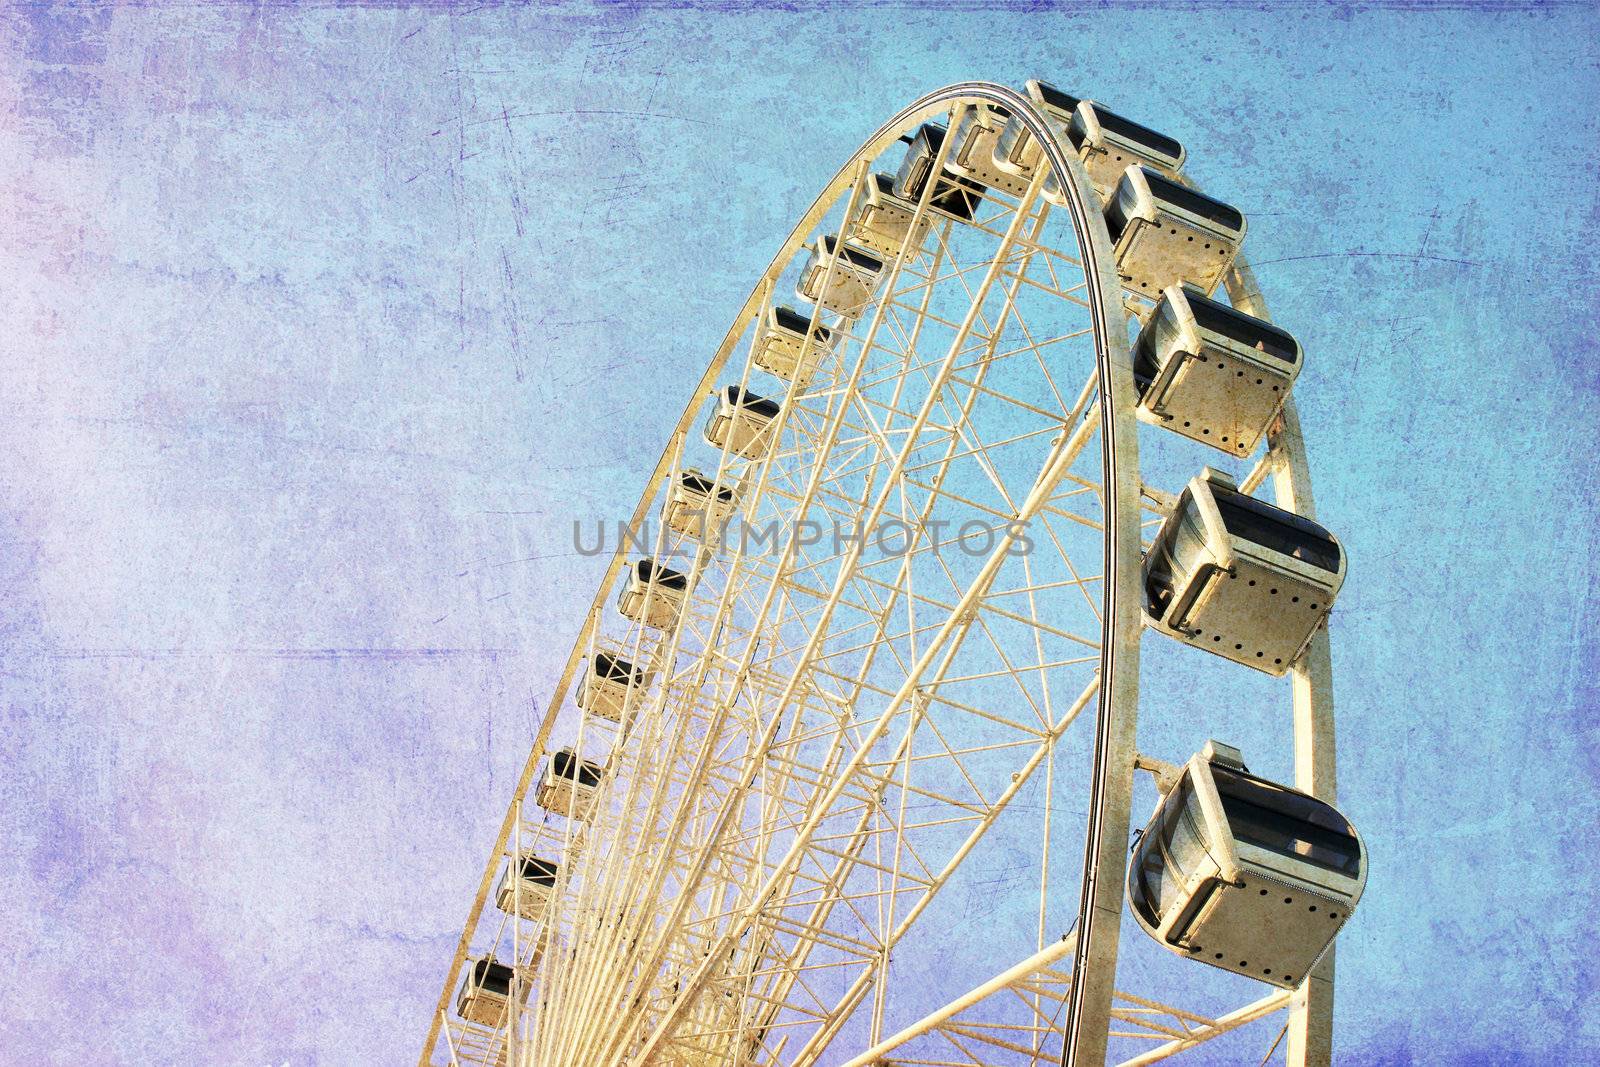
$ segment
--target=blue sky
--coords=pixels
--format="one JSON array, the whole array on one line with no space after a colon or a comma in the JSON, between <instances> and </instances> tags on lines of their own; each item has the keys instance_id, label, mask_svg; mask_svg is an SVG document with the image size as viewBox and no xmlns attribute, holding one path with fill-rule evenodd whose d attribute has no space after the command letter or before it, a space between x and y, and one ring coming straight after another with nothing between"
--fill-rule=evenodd
<instances>
[{"instance_id":1,"label":"blue sky","mask_svg":"<svg viewBox=\"0 0 1600 1067\"><path fill-rule=\"evenodd\" d=\"M0 16L1 303L0 550L0 946L12 964L0 1026L0 1063L401 1064L414 1052L533 727L603 565L571 550L571 518L626 514L699 372L755 277L823 181L879 122L912 97L953 80L1049 78L1172 134L1189 146L1189 172L1250 216L1249 253L1275 312L1309 352L1299 395L1322 518L1347 544L1352 572L1333 625L1343 802L1373 853L1368 895L1340 944L1338 1063L1542 1063L1600 1058L1590 904L1596 895L1595 509L1597 202L1593 172L1600 19L1588 5L1140 6L811 7L755 13L665 8L15 8Z\"/></svg>"}]
</instances>

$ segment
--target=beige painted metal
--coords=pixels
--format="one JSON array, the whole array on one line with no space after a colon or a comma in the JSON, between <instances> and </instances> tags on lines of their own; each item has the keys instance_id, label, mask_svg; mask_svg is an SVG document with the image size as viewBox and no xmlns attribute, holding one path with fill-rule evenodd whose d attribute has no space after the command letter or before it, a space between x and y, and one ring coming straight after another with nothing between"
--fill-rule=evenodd
<instances>
[{"instance_id":1,"label":"beige painted metal","mask_svg":"<svg viewBox=\"0 0 1600 1067\"><path fill-rule=\"evenodd\" d=\"M1166 1059L1216 1037L1279 1011L1291 1000L1291 995L1284 991L1275 991L1252 1003L1223 1016L1208 1026L1197 1028L1185 1035L1146 1053L1124 1061L1119 1067L1138 1067Z\"/></svg>"},{"instance_id":2,"label":"beige painted metal","mask_svg":"<svg viewBox=\"0 0 1600 1067\"><path fill-rule=\"evenodd\" d=\"M1292 672L1295 787L1332 804L1337 802L1337 766L1330 644L1326 625L1318 631ZM1289 1067L1321 1067L1331 1063L1335 945L1330 946L1304 985L1294 995L1288 1032L1287 1060ZM1278 422L1270 433L1267 462L1278 504L1311 519L1316 518L1308 460L1293 396L1286 401ZM1267 306L1249 264L1241 256L1224 282L1232 304L1251 315L1270 321Z\"/></svg>"},{"instance_id":3,"label":"beige painted metal","mask_svg":"<svg viewBox=\"0 0 1600 1067\"><path fill-rule=\"evenodd\" d=\"M721 961L732 939L743 935L759 909L777 893L781 877L798 863L806 839L814 833L824 814L837 803L871 745L886 733L895 714L918 689L920 679L949 648L952 652L960 641L951 639L969 628L974 609L1017 539L1019 527L1013 523L935 635L876 723L867 732L856 751L837 772L833 784L808 813L794 843L756 893L754 901L711 946L662 1021L637 1053L629 1058L629 1064L647 1064ZM1042 171L1032 182L1022 208L1015 213L995 259L990 262L968 312L935 379L935 391L947 376L976 320L986 294L994 284L1042 180ZM1047 463L1046 470L1015 517L1023 525L1038 513L1071 463L1067 442L1063 442ZM874 528L889 500L889 491L907 466L903 451L890 471L877 503L862 521L862 528ZM809 660L821 638L834 601L830 600L803 656ZM931 391L929 400L912 424L910 434L913 439L930 415L934 395ZM849 569L842 571L831 597L836 599L846 575L860 555L862 543L852 544ZM1122 339L1124 371L1131 389L1131 366L1126 366L1125 332L1109 337L1110 344ZM739 788L747 789L756 767L749 765ZM779 705L793 694L792 680ZM1028 105L1012 93L1015 104ZM930 180L928 190L937 186Z\"/></svg>"},{"instance_id":4,"label":"beige painted metal","mask_svg":"<svg viewBox=\"0 0 1600 1067\"><path fill-rule=\"evenodd\" d=\"M1121 510L1105 539L1104 573L1107 577L1102 650L1103 685L1098 716L1082 886L1076 931L1080 950L1075 955L1061 1063L1078 1067L1103 1064L1107 1053L1119 944L1137 741L1139 647L1142 631L1140 504L1142 481L1139 471L1136 393L1125 328L1098 351L1101 407L1106 426L1102 483L1109 499ZM1116 263L1102 217L1088 206L1099 205L1088 174L1076 159L1067 167L1064 148L1051 132L1039 137L1068 197L1075 223L1092 247L1102 281L1120 291Z\"/></svg>"},{"instance_id":5,"label":"beige painted metal","mask_svg":"<svg viewBox=\"0 0 1600 1067\"><path fill-rule=\"evenodd\" d=\"M888 1053L933 1030L1001 990L1009 988L1060 959L1076 951L1076 936L1068 935L992 978L938 1010L863 1053L843 1063L840 1067L863 1067L882 1062Z\"/></svg>"},{"instance_id":6,"label":"beige painted metal","mask_svg":"<svg viewBox=\"0 0 1600 1067\"><path fill-rule=\"evenodd\" d=\"M1015 1067L1045 1067L1056 1062L1061 1054L1054 1044L1062 1037L1058 1017L1067 999L1072 979L1053 965L1076 950L1076 937L1070 934L1011 967L864 1052L844 1062L841 1067L891 1067L896 1064L933 1064L984 1067L1000 1061ZM1133 1067L1163 1061L1282 1010L1290 1002L1290 993L1279 990L1215 1020L1135 995L1118 993L1110 1017L1117 1037L1159 1043L1154 1047L1122 1061L1122 1067ZM973 1010L989 1007L1015 1015L1020 1004L1028 1009L1028 1019L987 1017Z\"/></svg>"},{"instance_id":7,"label":"beige painted metal","mask_svg":"<svg viewBox=\"0 0 1600 1067\"><path fill-rule=\"evenodd\" d=\"M925 287L954 276L974 294L964 322L939 320L924 303L909 337L877 307L854 325L862 353L844 389L854 392L873 346L905 349L904 375L931 379L924 407L850 421L843 403L830 423L811 429L819 458L860 439L879 449L887 475L862 500L839 500L820 463L801 485L776 476L795 400L811 377L797 373L766 438L777 447L748 466L725 448L712 480L740 485L740 507L771 499L877 520L898 483L929 489L927 509L906 517L919 528L941 498L980 510L944 485L953 458L983 457L1003 443L968 439L962 432L1002 331L972 368L965 343L990 292L1002 295L1001 323L1029 286L1055 294L1087 310L1098 362L1081 391L1057 396L1066 424L1034 481L1006 490L995 520L1062 519L1103 531L1104 597L1098 638L1071 633L999 604L993 583L1015 538L1011 527L976 574L942 598L908 587L912 552L898 573L876 577L849 554L832 589L818 589L807 641L762 645L774 604L804 590L793 564L807 555L791 535L774 565L731 543L695 555L682 622L667 632L631 628L626 658L653 673L652 695L636 701L633 731L659 730L670 711L680 734L661 740L659 767L617 779L615 758L587 826L567 821L558 836L570 861L584 841L605 841L629 811L684 848L645 869L624 869L621 848L586 851L583 865L564 862L552 901L557 915L570 877L592 877L583 908L538 929L505 915L494 940L509 939L518 968L506 1024L490 1031L450 1019L450 997L480 928L493 879L530 831L524 801L571 683L598 639L631 546L620 545L563 670L474 901L419 1063L496 1064L516 1045L521 1063L643 1067L651 1063L818 1062L846 1019L871 996L871 1048L850 1063L863 1064L923 1036L1052 1059L1077 1066L1105 1063L1109 1037L1162 1041L1128 1063L1154 1063L1278 1010L1291 995L1277 994L1214 1020L1113 989L1125 879L1137 712L1141 493L1159 510L1163 494L1140 484L1133 378L1119 281L1096 199L1084 169L1026 97L999 86L965 82L922 98L884 125L821 192L746 300L674 430L631 520L637 529L659 504L704 408L752 320L775 303L777 278L842 197L847 221L876 189L868 163L905 130L944 112L954 129L970 107L1000 105L1029 124L1048 166L1026 175L1019 203L996 216L994 258L980 269L957 266L944 237L952 223L928 211L934 180L905 220L905 232L934 243ZM881 1041L889 954L1039 767L1051 778L1055 742L1091 702L1096 708L1095 765L1078 925L1068 939L1043 946L1048 893L1041 881L1040 951L910 1028ZM1038 639L1077 643L1100 670L1074 701L1029 725L939 694L965 641L986 632L989 619L1029 624ZM1006 788L975 807L912 782L912 738L932 701L989 723L1023 755ZM1320 632L1293 674L1297 786L1333 800L1332 726L1326 631ZM1289 1053L1294 1065L1327 1063L1331 1036L1332 953L1292 1000ZM1246 490L1272 475L1280 504L1310 515L1309 476L1291 399ZM912 847L907 813L883 810L879 790L892 783L945 813L931 825L966 828L962 845L932 867ZM806 737L782 732L818 722L862 696L885 702L880 716L814 766L799 758ZM779 1033L781 1011L802 1013L817 945L855 976L844 993L805 1024ZM1050 181L1076 235L1080 286L1056 282L1056 252L1038 244L1047 210L1036 199ZM963 407L939 415L954 426L944 458L928 463L910 451L945 382L971 389ZM856 618L864 664L856 676L833 674L817 648L836 610ZM867 672L897 615L916 652L897 688L875 687ZM999 994L1030 997L1034 1021L1010 1033L963 1019L963 1013ZM848 918L869 902L839 896L849 872L878 870L877 918L857 935ZM617 727L587 714L572 748L590 756L621 752ZM1225 280L1234 306L1267 318L1242 257ZM675 976L669 1001L624 1001L637 974ZM955 334L943 359L913 362L923 325ZM633 904L656 899L667 878L707 888L705 895L680 894L663 914ZM1104 522L1077 513L1060 495L1070 486L1105 499ZM1099 435L1103 476L1090 484L1071 467ZM897 294L905 256L887 253L878 291ZM1028 578L1023 593L1058 585L1087 581L1079 572ZM868 758L892 727L906 732L891 754ZM752 838L738 816L752 804L766 813ZM718 749L732 744L768 756L736 763ZM563 1032L531 1026L534 1013L567 1021ZM798 708L792 717L750 715L757 707ZM693 593L703 579L716 591L713 603ZM803 345L792 357L810 367L817 357ZM1072 954L1071 976L1048 966Z\"/></svg>"}]
</instances>

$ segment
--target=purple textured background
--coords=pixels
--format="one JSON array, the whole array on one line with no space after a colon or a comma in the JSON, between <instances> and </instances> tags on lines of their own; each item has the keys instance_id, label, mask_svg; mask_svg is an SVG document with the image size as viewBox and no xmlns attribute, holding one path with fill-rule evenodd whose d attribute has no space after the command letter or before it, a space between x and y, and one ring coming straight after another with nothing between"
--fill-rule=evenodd
<instances>
[{"instance_id":1,"label":"purple textured background","mask_svg":"<svg viewBox=\"0 0 1600 1067\"><path fill-rule=\"evenodd\" d=\"M625 514L690 386L751 281L825 177L884 116L918 93L956 79L1050 77L1171 132L1190 146L1193 172L1251 216L1250 252L1277 313L1312 353L1300 390L1323 516L1355 560L1335 632L1343 800L1374 852L1370 895L1340 944L1339 1063L1597 1063L1595 670L1596 178L1600 19L1590 5L1188 7L1149 5L1081 10L826 8L756 14L659 8L8 7L0 18L0 787L0 1064L390 1064L410 1061L544 698L601 568L570 550L571 517Z\"/></svg>"}]
</instances>

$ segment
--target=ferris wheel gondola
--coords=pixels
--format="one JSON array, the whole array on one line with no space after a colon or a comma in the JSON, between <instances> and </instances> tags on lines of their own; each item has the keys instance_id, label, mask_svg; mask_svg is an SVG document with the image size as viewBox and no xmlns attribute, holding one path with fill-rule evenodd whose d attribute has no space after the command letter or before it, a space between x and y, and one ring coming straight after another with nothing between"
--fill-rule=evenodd
<instances>
[{"instance_id":1,"label":"ferris wheel gondola","mask_svg":"<svg viewBox=\"0 0 1600 1067\"><path fill-rule=\"evenodd\" d=\"M559 862L541 857L531 852L525 852L514 862L508 863L495 892L496 904L500 911L532 921L538 921L553 899L560 868Z\"/></svg>"},{"instance_id":2,"label":"ferris wheel gondola","mask_svg":"<svg viewBox=\"0 0 1600 1067\"><path fill-rule=\"evenodd\" d=\"M801 270L797 291L800 296L849 320L859 318L867 309L884 274L885 262L864 248L855 246L835 235L828 235L820 238L808 248L807 255Z\"/></svg>"},{"instance_id":3,"label":"ferris wheel gondola","mask_svg":"<svg viewBox=\"0 0 1600 1067\"><path fill-rule=\"evenodd\" d=\"M802 391L808 386L819 364L829 356L835 335L833 330L821 323L813 324L809 315L803 314L786 305L775 305L767 310L763 329L756 343L753 360L756 367L781 379L794 382ZM868 248L878 248L869 238L869 234L892 231L892 224L878 217L873 225L866 225L860 230L852 231L852 237ZM877 229L887 225L889 230Z\"/></svg>"},{"instance_id":4,"label":"ferris wheel gondola","mask_svg":"<svg viewBox=\"0 0 1600 1067\"><path fill-rule=\"evenodd\" d=\"M1209 296L1231 268L1247 229L1244 216L1233 207L1183 185L1146 166L1129 165L1105 204L1105 222L1115 250L1117 266L1130 290L1153 298L1171 285L1190 284Z\"/></svg>"},{"instance_id":5,"label":"ferris wheel gondola","mask_svg":"<svg viewBox=\"0 0 1600 1067\"><path fill-rule=\"evenodd\" d=\"M1179 142L1165 135L1124 118L1094 101L1084 100L1077 103L1067 130L1068 140L1078 151L1097 193L1104 199L1115 190L1129 166L1140 165L1170 177L1181 168L1185 158L1185 150Z\"/></svg>"},{"instance_id":6,"label":"ferris wheel gondola","mask_svg":"<svg viewBox=\"0 0 1600 1067\"><path fill-rule=\"evenodd\" d=\"M473 962L461 987L457 1001L457 1013L464 1019L482 1026L493 1027L502 1025L508 1011L515 977L513 969L490 956ZM526 998L526 985L521 995Z\"/></svg>"},{"instance_id":7,"label":"ferris wheel gondola","mask_svg":"<svg viewBox=\"0 0 1600 1067\"><path fill-rule=\"evenodd\" d=\"M780 402L753 393L737 385L730 385L719 392L716 404L705 427L705 440L710 444L745 459L756 459L771 447L773 439L771 429L781 410Z\"/></svg>"},{"instance_id":8,"label":"ferris wheel gondola","mask_svg":"<svg viewBox=\"0 0 1600 1067\"><path fill-rule=\"evenodd\" d=\"M1140 416L1199 442L1235 455L1250 455L1262 441L1277 418L1302 367L1301 347L1288 332L1183 286L1167 287L1134 344L1134 372L1140 391Z\"/></svg>"},{"instance_id":9,"label":"ferris wheel gondola","mask_svg":"<svg viewBox=\"0 0 1600 1067\"><path fill-rule=\"evenodd\" d=\"M940 164L938 177L934 179L935 161L948 159L945 149L947 126L930 122L921 125L915 134L895 176L893 191L903 202L918 203L926 199L926 210L963 222L971 221L986 192L982 185L960 174L946 163Z\"/></svg>"},{"instance_id":10,"label":"ferris wheel gondola","mask_svg":"<svg viewBox=\"0 0 1600 1067\"><path fill-rule=\"evenodd\" d=\"M1008 114L1000 107L973 107L965 112L953 135L953 147L945 164L949 172L969 179L973 187L983 189L994 188L1012 196L1023 196L1027 191L1029 175L1001 166L1000 142L1008 126Z\"/></svg>"},{"instance_id":11,"label":"ferris wheel gondola","mask_svg":"<svg viewBox=\"0 0 1600 1067\"><path fill-rule=\"evenodd\" d=\"M1185 765L1138 839L1130 865L1128 890L1131 912L1149 935L1179 955L1287 989L1296 988L1332 943L1362 895L1366 878L1365 851L1359 834L1340 812L1325 801L1249 774L1237 749L1212 741Z\"/></svg>"},{"instance_id":12,"label":"ferris wheel gondola","mask_svg":"<svg viewBox=\"0 0 1600 1067\"><path fill-rule=\"evenodd\" d=\"M626 580L619 588L617 600L618 612L625 618L656 629L669 629L678 623L689 592L689 578L685 573L646 557L636 561L628 568Z\"/></svg>"},{"instance_id":13,"label":"ferris wheel gondola","mask_svg":"<svg viewBox=\"0 0 1600 1067\"><path fill-rule=\"evenodd\" d=\"M896 178L878 171L865 186L864 194L847 231L849 239L878 254L892 256L905 247L919 248L923 246L934 221L927 213L918 214L916 201L904 199L895 193Z\"/></svg>"},{"instance_id":14,"label":"ferris wheel gondola","mask_svg":"<svg viewBox=\"0 0 1600 1067\"><path fill-rule=\"evenodd\" d=\"M551 756L534 796L535 803L545 810L580 822L589 816L594 806L595 795L605 776L605 766L597 761L582 758L570 749L561 749Z\"/></svg>"},{"instance_id":15,"label":"ferris wheel gondola","mask_svg":"<svg viewBox=\"0 0 1600 1067\"><path fill-rule=\"evenodd\" d=\"M580 709L613 723L625 723L629 717L630 704L649 684L652 673L610 652L598 651L591 658L576 695L576 703Z\"/></svg>"},{"instance_id":16,"label":"ferris wheel gondola","mask_svg":"<svg viewBox=\"0 0 1600 1067\"><path fill-rule=\"evenodd\" d=\"M680 472L668 498L664 517L669 529L704 542L712 542L729 521L737 507L738 491L734 486L722 484L698 471L691 469Z\"/></svg>"},{"instance_id":17,"label":"ferris wheel gondola","mask_svg":"<svg viewBox=\"0 0 1600 1067\"><path fill-rule=\"evenodd\" d=\"M1152 627L1181 641L1266 673L1281 676L1298 660L1327 617L1344 579L1346 561L1342 545L1322 526L1299 515L1243 494L1229 476L1209 468L1190 482L1156 536L1144 564L1146 607Z\"/></svg>"}]
</instances>

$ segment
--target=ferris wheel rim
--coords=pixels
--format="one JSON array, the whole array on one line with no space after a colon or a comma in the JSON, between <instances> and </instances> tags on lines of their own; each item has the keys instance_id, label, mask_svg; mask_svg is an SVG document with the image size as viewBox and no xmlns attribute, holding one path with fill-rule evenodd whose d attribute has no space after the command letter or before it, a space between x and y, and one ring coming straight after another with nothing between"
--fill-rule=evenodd
<instances>
[{"instance_id":1,"label":"ferris wheel rim","mask_svg":"<svg viewBox=\"0 0 1600 1067\"><path fill-rule=\"evenodd\" d=\"M1133 715L1137 709L1137 661L1142 622L1129 635L1116 633L1129 605L1116 603L1117 586L1139 570L1139 471L1136 433L1119 458L1116 439L1120 427L1133 427L1133 412L1117 404L1114 389L1107 387L1119 373L1131 375L1125 330L1115 330L1113 320L1125 322L1121 287L1111 262L1109 237L1099 211L1090 207L1088 179L1081 163L1062 149L1045 118L1025 95L995 83L975 81L952 84L915 100L886 122L851 155L803 215L756 282L713 357L647 483L634 516L635 526L648 512L674 464L675 446L692 428L708 386L715 381L783 269L858 170L903 131L939 111L964 104L999 105L1028 123L1066 197L1082 262L1095 340L1101 419L1102 483L1107 502L1104 538L1104 601L1091 817L1086 842L1072 988L1073 1013L1068 1022L1062 1062L1068 1062L1072 1042L1085 1029L1079 1016L1086 983L1079 976L1092 968L1093 896L1102 879L1116 887L1120 913L1122 871L1106 871L1096 860L1118 818L1103 811L1105 786L1115 744L1109 729L1121 711L1111 679L1131 673ZM526 795L536 769L548 751L550 733L591 642L598 618L609 602L612 581L627 555L626 543L616 551L561 674L518 785L517 802L509 810L445 984L419 1064L430 1062L460 969L494 877L520 817L521 797ZM1284 415L1293 430L1284 449L1291 485L1298 485L1309 507L1309 474L1304 472L1304 451L1290 397ZM1328 743L1311 742L1314 752L1326 747L1326 791L1331 792L1331 709L1326 713ZM1131 505L1111 503L1127 494L1116 487L1131 474ZM1253 278L1241 255L1234 271L1253 288ZM1299 685L1297 681L1296 748L1300 749ZM1117 551L1118 543L1131 535L1133 552ZM1115 978L1114 942L1107 981ZM1327 688L1314 680L1306 684L1313 693ZM1137 621L1140 607L1135 596L1131 611ZM1325 678L1326 634L1321 639ZM1121 837L1126 837L1126 806Z\"/></svg>"},{"instance_id":2,"label":"ferris wheel rim","mask_svg":"<svg viewBox=\"0 0 1600 1067\"><path fill-rule=\"evenodd\" d=\"M1026 96L997 82L957 82L919 97L886 121L842 165L804 213L757 280L713 356L645 486L632 519L635 526L646 516L673 464L674 443L691 429L706 394L784 267L831 208L856 171L918 121L960 104L1000 105L1028 123L1066 196L1083 267L1100 382L1110 381L1112 355L1119 352L1127 370L1125 331L1113 330L1110 318L1124 315L1103 219L1089 207L1088 180L1081 164L1061 149L1048 123ZM627 547L624 543L613 556L562 672L518 783L517 797L526 795L549 744L549 736L608 599L613 575L626 563ZM508 810L430 1024L430 1030L419 1060L419 1067L430 1061L471 941L495 876L520 815L520 800ZM1099 388L1097 400L1101 417L1102 485L1112 494L1117 468L1109 429L1132 419L1131 413L1117 408L1110 389ZM1102 679L1109 676L1111 649L1119 643L1110 635L1116 614L1111 608L1113 576L1128 573L1107 547L1103 570L1107 590L1100 648ZM1128 508L1107 505L1106 547L1111 545ZM1099 686L1097 719L1104 720L1111 702L1111 686ZM1137 489L1131 496L1136 561L1137 557ZM1137 474L1136 439L1131 467Z\"/></svg>"},{"instance_id":3,"label":"ferris wheel rim","mask_svg":"<svg viewBox=\"0 0 1600 1067\"><path fill-rule=\"evenodd\" d=\"M1131 368L1125 331L1112 328L1112 315L1127 321L1103 217L1089 206L1093 201L1088 176L1081 163L1062 149L1052 128L1028 97L1001 84L975 81L952 84L921 97L888 120L850 158L818 196L760 278L726 336L722 352L740 337L771 283L838 196L851 174L918 120L962 104L998 105L1026 122L1066 197L1083 267L1094 340L1098 380L1097 399L1101 421L1102 489L1106 496L1103 568L1104 588L1094 769L1091 773L1091 816L1081 893L1068 1040L1072 1042L1080 1032L1105 1029L1082 1025L1085 960L1094 943L1087 934L1097 885L1115 886L1120 911L1122 871L1103 872L1105 854L1120 857L1122 849L1105 846L1112 836L1126 837L1129 809L1122 803L1121 835L1107 835L1104 796L1112 744L1111 724L1128 718L1127 706L1136 706L1141 605L1131 589L1116 593L1137 575L1139 557L1137 436L1131 408L1118 407L1111 383L1119 382L1131 392ZM1108 936L1110 959L1104 962L1102 1019L1109 1015L1110 987L1114 980L1117 928L1113 925ZM1129 457L1118 460L1117 438ZM1131 735L1122 742L1131 762ZM1135 485L1120 482L1131 471ZM653 486L641 502L652 500Z\"/></svg>"},{"instance_id":4,"label":"ferris wheel rim","mask_svg":"<svg viewBox=\"0 0 1600 1067\"><path fill-rule=\"evenodd\" d=\"M1110 381L1112 352L1121 351L1123 368L1127 365L1125 331L1112 330L1111 320L1124 314L1102 218L1089 205L1087 177L1080 163L1062 151L1047 121L1026 96L1006 86L981 80L954 83L920 97L889 118L853 153L812 202L759 277L717 349L647 483L632 518L635 525L646 515L672 465L673 443L688 432L699 412L699 401L720 372L772 283L835 201L853 173L919 120L963 103L1000 105L1027 122L1067 197L1073 229L1083 265L1100 382ZM618 546L563 670L518 784L517 796L525 796L549 744L549 736L607 600L612 577L625 562L626 546ZM426 1064L431 1056L474 931L515 825L520 819L518 803L507 812L434 1013L419 1064ZM1110 389L1100 388L1098 399L1101 415L1102 484L1108 494L1114 491L1117 463L1111 447L1111 429L1132 415L1117 408ZM1111 676L1108 663L1113 645L1112 577L1125 572L1107 549L1103 572L1107 591L1100 650L1102 679ZM1123 521L1124 506L1108 506L1105 545L1113 544L1115 526ZM1110 701L1110 686L1100 686L1097 720L1105 718ZM1132 497L1135 557L1137 553L1137 490ZM1136 440L1132 469L1137 473Z\"/></svg>"}]
</instances>

